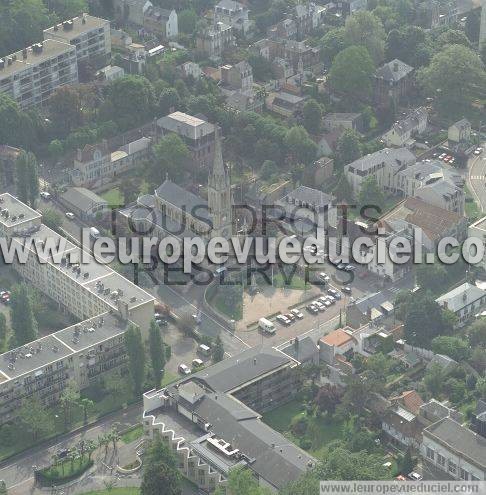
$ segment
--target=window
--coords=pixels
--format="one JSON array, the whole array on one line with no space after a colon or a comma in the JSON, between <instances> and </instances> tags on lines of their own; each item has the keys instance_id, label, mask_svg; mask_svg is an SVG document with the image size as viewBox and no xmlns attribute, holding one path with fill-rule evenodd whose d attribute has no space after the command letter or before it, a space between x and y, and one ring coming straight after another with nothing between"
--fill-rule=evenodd
<instances>
[{"instance_id":1,"label":"window","mask_svg":"<svg viewBox=\"0 0 486 495\"><path fill-rule=\"evenodd\" d=\"M453 474L456 474L457 470L457 467L455 463L451 461L449 461L448 468L449 472Z\"/></svg>"},{"instance_id":2,"label":"window","mask_svg":"<svg viewBox=\"0 0 486 495\"><path fill-rule=\"evenodd\" d=\"M435 458L435 451L432 449L428 447L426 449L426 454L428 459L434 460Z\"/></svg>"},{"instance_id":3,"label":"window","mask_svg":"<svg viewBox=\"0 0 486 495\"><path fill-rule=\"evenodd\" d=\"M437 454L437 462L440 466L445 467L445 463L446 461L445 457L438 453Z\"/></svg>"},{"instance_id":4,"label":"window","mask_svg":"<svg viewBox=\"0 0 486 495\"><path fill-rule=\"evenodd\" d=\"M460 469L460 478L464 480L468 480L469 478L469 473L463 469L461 467Z\"/></svg>"}]
</instances>

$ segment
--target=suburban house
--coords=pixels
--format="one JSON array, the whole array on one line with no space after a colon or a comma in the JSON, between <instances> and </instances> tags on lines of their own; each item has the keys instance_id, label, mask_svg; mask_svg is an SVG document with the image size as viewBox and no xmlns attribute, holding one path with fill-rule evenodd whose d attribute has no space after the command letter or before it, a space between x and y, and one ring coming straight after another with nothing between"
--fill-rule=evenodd
<instances>
[{"instance_id":1,"label":"suburban house","mask_svg":"<svg viewBox=\"0 0 486 495\"><path fill-rule=\"evenodd\" d=\"M380 218L378 222L379 226L384 228L388 232L394 232L406 230L411 234L418 228L421 232L421 243L427 251L433 251L440 239L450 236L461 242L467 237L467 218L458 214L430 204L417 197L409 197L398 204L391 210Z\"/></svg>"},{"instance_id":2,"label":"suburban house","mask_svg":"<svg viewBox=\"0 0 486 495\"><path fill-rule=\"evenodd\" d=\"M397 59L393 59L376 70L375 77L374 98L377 105L382 108L387 108L392 104L396 106L408 96L414 84L414 68Z\"/></svg>"},{"instance_id":3,"label":"suburban house","mask_svg":"<svg viewBox=\"0 0 486 495\"><path fill-rule=\"evenodd\" d=\"M292 18L295 22L297 30L297 38L302 39L312 33L312 31L322 24L326 8L313 2L306 3L300 3L295 6L292 14Z\"/></svg>"},{"instance_id":4,"label":"suburban house","mask_svg":"<svg viewBox=\"0 0 486 495\"><path fill-rule=\"evenodd\" d=\"M275 93L270 93L266 100L266 105L268 109L277 114L288 118L293 116L302 110L306 99L306 97L296 95L282 91Z\"/></svg>"},{"instance_id":5,"label":"suburban house","mask_svg":"<svg viewBox=\"0 0 486 495\"><path fill-rule=\"evenodd\" d=\"M124 77L125 73L124 68L117 66L109 65L102 68L95 74L100 81L109 83L117 79Z\"/></svg>"},{"instance_id":6,"label":"suburban house","mask_svg":"<svg viewBox=\"0 0 486 495\"><path fill-rule=\"evenodd\" d=\"M253 22L249 18L249 10L247 6L239 2L232 0L222 0L214 6L214 18L216 22L221 22L232 27L236 31L240 32L245 35L252 29Z\"/></svg>"},{"instance_id":7,"label":"suburban house","mask_svg":"<svg viewBox=\"0 0 486 495\"><path fill-rule=\"evenodd\" d=\"M451 311L457 316L458 320L457 327L463 326L467 320L474 316L486 303L486 291L483 290L476 286L466 282L436 299L436 302L442 307Z\"/></svg>"},{"instance_id":8,"label":"suburban house","mask_svg":"<svg viewBox=\"0 0 486 495\"><path fill-rule=\"evenodd\" d=\"M486 480L486 439L472 431L450 417L446 417L423 429L423 436L421 448L422 459L428 468L437 475L437 479L469 480L473 481Z\"/></svg>"},{"instance_id":9,"label":"suburban house","mask_svg":"<svg viewBox=\"0 0 486 495\"><path fill-rule=\"evenodd\" d=\"M414 110L404 118L394 123L390 130L383 135L383 139L387 146L394 146L398 147L405 146L411 146L414 142L413 138L418 135L422 134L426 130L428 118L428 112L423 106Z\"/></svg>"},{"instance_id":10,"label":"suburban house","mask_svg":"<svg viewBox=\"0 0 486 495\"><path fill-rule=\"evenodd\" d=\"M201 54L211 59L220 59L223 51L233 46L234 44L233 27L222 22L216 22L215 24L208 27L204 30L196 34L196 51Z\"/></svg>"},{"instance_id":11,"label":"suburban house","mask_svg":"<svg viewBox=\"0 0 486 495\"><path fill-rule=\"evenodd\" d=\"M197 80L204 74L201 68L196 62L188 61L177 67L183 79L190 77Z\"/></svg>"},{"instance_id":12,"label":"suburban house","mask_svg":"<svg viewBox=\"0 0 486 495\"><path fill-rule=\"evenodd\" d=\"M466 142L470 140L471 132L471 124L468 120L464 118L453 124L448 128L448 141L452 141L453 143L457 143Z\"/></svg>"},{"instance_id":13,"label":"suburban house","mask_svg":"<svg viewBox=\"0 0 486 495\"><path fill-rule=\"evenodd\" d=\"M196 116L192 116L178 111L158 119L157 124L164 135L170 133L176 133L187 145L192 155L193 165L201 167L206 167L212 164L214 158L215 126L205 120Z\"/></svg>"},{"instance_id":14,"label":"suburban house","mask_svg":"<svg viewBox=\"0 0 486 495\"><path fill-rule=\"evenodd\" d=\"M143 425L146 437L152 439L159 436L166 441L177 457L179 469L202 490L212 492L217 488L226 486L229 471L236 467L246 467L251 470L259 485L275 493L316 465L316 461L311 456L261 421L261 414L290 400L299 390L299 362L274 348L256 347L247 350L237 356L222 361L160 390L152 390L144 394Z\"/></svg>"},{"instance_id":15,"label":"suburban house","mask_svg":"<svg viewBox=\"0 0 486 495\"><path fill-rule=\"evenodd\" d=\"M274 39L297 39L297 24L295 20L287 18L268 28L267 33L268 37Z\"/></svg>"},{"instance_id":16,"label":"suburban house","mask_svg":"<svg viewBox=\"0 0 486 495\"><path fill-rule=\"evenodd\" d=\"M348 352L356 349L358 345L358 341L353 335L353 330L347 326L346 328L340 328L333 331L323 337L318 341L320 361L324 362L330 365L333 365L338 356L342 356Z\"/></svg>"},{"instance_id":17,"label":"suburban house","mask_svg":"<svg viewBox=\"0 0 486 495\"><path fill-rule=\"evenodd\" d=\"M106 214L109 210L108 202L92 191L82 187L70 187L59 198L60 203L69 211L73 213L84 221L92 220L99 214Z\"/></svg>"},{"instance_id":18,"label":"suburban house","mask_svg":"<svg viewBox=\"0 0 486 495\"><path fill-rule=\"evenodd\" d=\"M359 132L363 132L363 121L361 113L327 113L323 118L323 128L327 131L331 132L336 130L349 129Z\"/></svg>"},{"instance_id":19,"label":"suburban house","mask_svg":"<svg viewBox=\"0 0 486 495\"><path fill-rule=\"evenodd\" d=\"M177 37L179 33L178 30L178 17L176 12L174 9L170 10L156 7L150 7L145 11L143 27L147 31L155 34L166 40L169 40Z\"/></svg>"},{"instance_id":20,"label":"suburban house","mask_svg":"<svg viewBox=\"0 0 486 495\"><path fill-rule=\"evenodd\" d=\"M386 411L382 418L382 429L391 443L402 449L413 448L417 450L420 448L421 438L421 434L423 427L416 414L396 400Z\"/></svg>"}]
</instances>

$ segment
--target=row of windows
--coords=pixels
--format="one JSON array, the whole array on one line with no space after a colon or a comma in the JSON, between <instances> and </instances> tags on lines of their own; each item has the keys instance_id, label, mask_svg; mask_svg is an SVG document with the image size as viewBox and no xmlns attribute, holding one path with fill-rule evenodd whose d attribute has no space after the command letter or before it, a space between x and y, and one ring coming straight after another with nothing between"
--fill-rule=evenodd
<instances>
[{"instance_id":1,"label":"row of windows","mask_svg":"<svg viewBox=\"0 0 486 495\"><path fill-rule=\"evenodd\" d=\"M463 468L458 466L452 459L448 459L438 452L435 451L429 447L426 447L426 455L429 460L433 461L440 467L445 471L446 471L455 478L458 478L464 480L479 481L479 478L474 475Z\"/></svg>"}]
</instances>

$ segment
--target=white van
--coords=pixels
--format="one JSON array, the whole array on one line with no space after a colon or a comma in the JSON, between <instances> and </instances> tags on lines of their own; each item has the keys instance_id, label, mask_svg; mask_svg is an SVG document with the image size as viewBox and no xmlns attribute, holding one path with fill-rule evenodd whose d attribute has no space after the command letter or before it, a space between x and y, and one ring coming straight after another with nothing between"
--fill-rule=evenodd
<instances>
[{"instance_id":1,"label":"white van","mask_svg":"<svg viewBox=\"0 0 486 495\"><path fill-rule=\"evenodd\" d=\"M204 344L200 344L198 347L198 350L197 350L200 355L206 356L210 356L211 354L211 348L208 346Z\"/></svg>"},{"instance_id":2,"label":"white van","mask_svg":"<svg viewBox=\"0 0 486 495\"><path fill-rule=\"evenodd\" d=\"M261 330L265 333L271 334L272 335L276 333L275 327L273 323L269 320L265 318L260 318L258 325Z\"/></svg>"}]
</instances>

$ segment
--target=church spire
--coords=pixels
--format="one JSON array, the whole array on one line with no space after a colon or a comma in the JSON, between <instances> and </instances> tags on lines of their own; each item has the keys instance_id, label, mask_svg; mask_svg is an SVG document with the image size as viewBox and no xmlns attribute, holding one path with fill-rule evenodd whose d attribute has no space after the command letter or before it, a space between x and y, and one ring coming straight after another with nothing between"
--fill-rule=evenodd
<instances>
[{"instance_id":1,"label":"church spire","mask_svg":"<svg viewBox=\"0 0 486 495\"><path fill-rule=\"evenodd\" d=\"M214 157L212 173L213 177L220 176L225 176L225 170L222 153L221 137L218 125L216 123L215 128L215 138Z\"/></svg>"}]
</instances>

